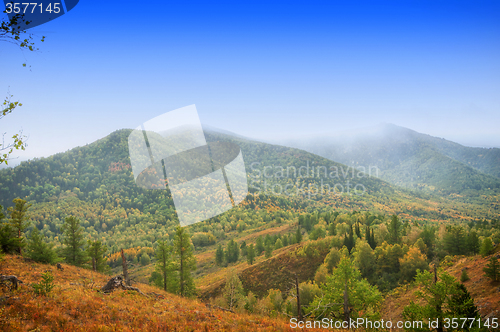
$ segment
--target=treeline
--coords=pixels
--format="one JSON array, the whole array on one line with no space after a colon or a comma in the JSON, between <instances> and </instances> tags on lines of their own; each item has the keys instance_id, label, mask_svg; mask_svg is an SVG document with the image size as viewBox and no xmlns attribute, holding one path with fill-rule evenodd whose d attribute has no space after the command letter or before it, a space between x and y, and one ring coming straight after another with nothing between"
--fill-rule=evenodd
<instances>
[{"instance_id":1,"label":"treeline","mask_svg":"<svg viewBox=\"0 0 500 332\"><path fill-rule=\"evenodd\" d=\"M233 239L227 242L225 248L219 243L214 257L217 265L222 266L237 262L246 256L249 264L253 263L255 257L264 254L267 258L271 257L274 250L302 241L302 235L308 240L315 240L331 236L331 245L335 250L328 257L328 262L318 270L318 279L324 279L325 272L330 272L339 256L339 251L343 246L354 256L363 277L382 291L388 291L403 283L413 280L418 269L426 270L431 262L449 260L447 256L480 254L486 256L492 253L495 245L500 243L500 222L495 219L491 221L476 221L463 225L440 225L403 221L394 214L389 220L384 215L358 212L344 213L336 211L318 211L299 215L298 220L299 227L295 233L282 235L278 234L257 237L255 243L237 242Z\"/></svg>"},{"instance_id":2,"label":"treeline","mask_svg":"<svg viewBox=\"0 0 500 332\"><path fill-rule=\"evenodd\" d=\"M359 268L359 261L355 254L351 254L344 246L339 252L330 272L322 280L308 281L296 284L293 275L287 280L288 290L270 289L265 296L258 298L250 291L245 290L239 277L234 270L229 270L226 279L224 288L219 296L211 299L212 304L237 312L247 312L273 316L304 317L312 320L331 319L335 322L348 321L362 317L368 320L376 321L381 319L380 308L384 297L377 286L371 284L363 275ZM438 318L442 327L447 317L467 319L481 318L472 297L463 284L441 269L436 267L436 273L425 270L417 270L413 280L417 287L421 287L422 291L416 295L416 300L404 308L403 317L409 321L422 321L428 323L429 318L434 319ZM490 263L484 270L489 277L493 268ZM493 321L484 319L485 326L494 327ZM498 259L492 257L491 261L495 263L498 271ZM329 257L325 263L333 258Z\"/></svg>"},{"instance_id":3,"label":"treeline","mask_svg":"<svg viewBox=\"0 0 500 332\"><path fill-rule=\"evenodd\" d=\"M479 253L485 256L492 254L499 238L498 221L474 222L468 225L429 226L400 220L396 214L387 219L383 216L366 213L342 213L331 211L299 215L298 221L306 241L314 233L322 235L316 238L325 237L320 241L307 241L296 251L296 255L305 255L311 259L317 255L316 243L325 242L329 244L330 251L317 271L313 280L299 284L301 309L298 309L297 296L292 278L282 281L291 284L287 292L277 289L270 289L265 297L258 298L250 291L245 291L235 271L230 271L226 279L226 284L220 296L211 300L215 304L236 311L246 311L269 315L281 315L298 316L298 312L316 319L327 317L336 320L345 320L347 315L351 318L363 317L374 320L380 318L378 311L383 294L400 285L413 282L426 287L416 302L404 309L405 318L425 320L429 317L439 317L441 322L444 317L480 317L470 295L462 284L440 269L438 265L447 265L454 255L473 255ZM239 249L254 247L254 244L241 243L231 240L225 250L219 245L216 255L216 261L221 262L221 257L234 257L231 253ZM500 265L496 256L492 255L484 270L485 276L493 282L500 280ZM460 281L465 283L468 279L465 272ZM273 236L267 236L269 247L273 240ZM348 309L337 303L350 303ZM255 242L265 244L261 237ZM429 271L436 268L435 273Z\"/></svg>"},{"instance_id":4,"label":"treeline","mask_svg":"<svg viewBox=\"0 0 500 332\"><path fill-rule=\"evenodd\" d=\"M38 262L50 264L55 264L63 261L69 264L81 267L91 268L95 271L106 272L110 269L106 263L105 258L108 248L99 240L89 240L85 241L83 230L78 219L74 217L67 217L61 228L61 246L55 248L54 242L47 242L45 238L36 227L31 227L27 238L26 230L31 226L28 216L28 209L32 206L22 199L18 198L13 200L14 206L7 209L7 216L3 212L3 208L0 204L0 246L1 252L12 254L16 253Z\"/></svg>"},{"instance_id":5,"label":"treeline","mask_svg":"<svg viewBox=\"0 0 500 332\"><path fill-rule=\"evenodd\" d=\"M246 241L243 241L239 244L233 239L227 242L226 248L223 248L222 244L218 244L215 254L215 261L218 266L226 266L229 264L238 262L240 258L246 257L248 264L253 265L255 258L264 254L266 258L270 258L272 255L274 250L276 250L298 243L302 242L302 234L299 227L295 233L285 234L279 234L260 236L256 238L255 245L253 244L247 245Z\"/></svg>"}]
</instances>

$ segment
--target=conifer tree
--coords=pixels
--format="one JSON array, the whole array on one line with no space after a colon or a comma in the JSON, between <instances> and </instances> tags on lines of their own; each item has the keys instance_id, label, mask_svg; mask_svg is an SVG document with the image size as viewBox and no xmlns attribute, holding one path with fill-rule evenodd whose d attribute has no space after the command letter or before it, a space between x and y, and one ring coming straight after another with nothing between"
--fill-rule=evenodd
<instances>
[{"instance_id":1,"label":"conifer tree","mask_svg":"<svg viewBox=\"0 0 500 332\"><path fill-rule=\"evenodd\" d=\"M86 259L86 255L84 249L83 229L80 225L80 221L76 218L72 216L66 218L61 230L63 234L63 241L64 247L62 253L67 263L77 266L82 266Z\"/></svg>"},{"instance_id":2,"label":"conifer tree","mask_svg":"<svg viewBox=\"0 0 500 332\"><path fill-rule=\"evenodd\" d=\"M489 263L483 268L483 270L487 276L495 282L500 280L500 265L497 258L493 256L490 259Z\"/></svg>"},{"instance_id":3,"label":"conifer tree","mask_svg":"<svg viewBox=\"0 0 500 332\"><path fill-rule=\"evenodd\" d=\"M455 317L468 318L481 318L477 308L474 303L474 301L467 289L463 284L458 284L456 293L452 296L450 302L450 306L451 316L455 318ZM470 325L466 324L462 327L464 331L469 331Z\"/></svg>"},{"instance_id":4,"label":"conifer tree","mask_svg":"<svg viewBox=\"0 0 500 332\"><path fill-rule=\"evenodd\" d=\"M266 258L270 258L272 256L273 248L272 244L268 244L267 246L266 244L265 251L265 256Z\"/></svg>"},{"instance_id":5,"label":"conifer tree","mask_svg":"<svg viewBox=\"0 0 500 332\"><path fill-rule=\"evenodd\" d=\"M2 212L3 208L0 204L0 252L7 253L12 253L19 250L17 249L25 245L21 240L17 238L16 233L13 227L8 223L4 223L2 220L6 217Z\"/></svg>"},{"instance_id":6,"label":"conifer tree","mask_svg":"<svg viewBox=\"0 0 500 332\"><path fill-rule=\"evenodd\" d=\"M396 214L391 217L391 221L388 226L389 236L389 243L392 244L396 244L400 243L401 239L401 234L400 236L401 230L401 223L398 218Z\"/></svg>"},{"instance_id":7,"label":"conifer tree","mask_svg":"<svg viewBox=\"0 0 500 332\"><path fill-rule=\"evenodd\" d=\"M483 257L489 255L493 250L494 249L493 244L491 238L487 237L483 239L480 250L480 253Z\"/></svg>"},{"instance_id":8,"label":"conifer tree","mask_svg":"<svg viewBox=\"0 0 500 332\"><path fill-rule=\"evenodd\" d=\"M105 272L109 271L109 266L107 264L105 259L105 255L107 251L107 246L103 244L99 239L94 241L88 240L87 247L86 251L88 256L92 261L92 268L94 271Z\"/></svg>"},{"instance_id":9,"label":"conifer tree","mask_svg":"<svg viewBox=\"0 0 500 332\"><path fill-rule=\"evenodd\" d=\"M373 228L371 231L371 235L370 239L371 241L369 243L373 250L374 249L375 249L377 245L375 238L374 232Z\"/></svg>"},{"instance_id":10,"label":"conifer tree","mask_svg":"<svg viewBox=\"0 0 500 332\"><path fill-rule=\"evenodd\" d=\"M479 238L476 231L472 230L471 230L468 235L467 238L467 248L469 253L475 255L479 253L480 247L480 243Z\"/></svg>"},{"instance_id":11,"label":"conifer tree","mask_svg":"<svg viewBox=\"0 0 500 332\"><path fill-rule=\"evenodd\" d=\"M260 235L256 240L256 248L255 246L256 251L256 255L259 256L260 256L265 249L262 237Z\"/></svg>"},{"instance_id":12,"label":"conifer tree","mask_svg":"<svg viewBox=\"0 0 500 332\"><path fill-rule=\"evenodd\" d=\"M174 251L177 257L177 268L179 272L179 295L186 297L194 295L196 291L193 279L190 272L196 269L196 263L191 246L190 237L185 228L178 226L176 229L176 233L174 239Z\"/></svg>"},{"instance_id":13,"label":"conifer tree","mask_svg":"<svg viewBox=\"0 0 500 332\"><path fill-rule=\"evenodd\" d=\"M231 268L226 278L226 282L222 294L223 297L228 309L232 310L236 307L243 305L244 292L242 284L236 272Z\"/></svg>"},{"instance_id":14,"label":"conifer tree","mask_svg":"<svg viewBox=\"0 0 500 332\"><path fill-rule=\"evenodd\" d=\"M335 236L336 234L336 226L334 222L331 222L328 226L328 232L330 236Z\"/></svg>"},{"instance_id":15,"label":"conifer tree","mask_svg":"<svg viewBox=\"0 0 500 332\"><path fill-rule=\"evenodd\" d=\"M475 316L477 311L470 296L464 286L458 282L446 272L441 273L438 278L436 267L433 275L428 271L418 272L415 280L419 289L415 294L418 300L417 302L411 301L409 305L404 308L403 313L403 317L409 321L424 321L424 329L414 329L410 328L409 330L423 330L428 331L426 325L428 320L438 320L437 331L444 331L445 318L455 318L459 320L462 318L476 318L480 316Z\"/></svg>"},{"instance_id":16,"label":"conifer tree","mask_svg":"<svg viewBox=\"0 0 500 332\"><path fill-rule=\"evenodd\" d=\"M239 247L236 241L233 240L235 239L231 239L228 243L227 245L225 259L226 257L226 261L228 264L231 263L237 262L239 258Z\"/></svg>"},{"instance_id":17,"label":"conifer tree","mask_svg":"<svg viewBox=\"0 0 500 332\"><path fill-rule=\"evenodd\" d=\"M158 274L159 278L156 278L152 275L154 283L158 286L162 288L166 291L175 292L177 285L175 275L174 276L175 267L172 256L173 252L173 247L164 240L158 240L157 245L155 249L155 257L156 261L155 268L155 272Z\"/></svg>"},{"instance_id":18,"label":"conifer tree","mask_svg":"<svg viewBox=\"0 0 500 332\"><path fill-rule=\"evenodd\" d=\"M465 269L463 269L461 275L460 280L462 283L467 281L470 280L469 275L468 277L467 270Z\"/></svg>"},{"instance_id":19,"label":"conifer tree","mask_svg":"<svg viewBox=\"0 0 500 332\"><path fill-rule=\"evenodd\" d=\"M27 214L27 209L32 205L27 203L24 199L17 198L13 200L14 206L7 209L10 213L10 224L15 231L20 244L23 243L25 239L21 236L28 225L27 223L28 219ZM20 254L23 246L24 245L19 245L17 250Z\"/></svg>"},{"instance_id":20,"label":"conifer tree","mask_svg":"<svg viewBox=\"0 0 500 332\"><path fill-rule=\"evenodd\" d=\"M224 251L221 244L219 243L217 247L215 257L216 263L219 267L220 266L223 264L224 258Z\"/></svg>"},{"instance_id":21,"label":"conifer tree","mask_svg":"<svg viewBox=\"0 0 500 332\"><path fill-rule=\"evenodd\" d=\"M351 224L350 226L349 233L347 234L345 234L344 241L344 245L349 251L350 252L354 246L355 244L355 242L353 232L353 228Z\"/></svg>"},{"instance_id":22,"label":"conifer tree","mask_svg":"<svg viewBox=\"0 0 500 332\"><path fill-rule=\"evenodd\" d=\"M254 245L252 244L250 244L247 250L247 261L249 265L252 265L254 261L255 256L255 252Z\"/></svg>"},{"instance_id":23,"label":"conifer tree","mask_svg":"<svg viewBox=\"0 0 500 332\"><path fill-rule=\"evenodd\" d=\"M302 240L302 238L301 227L299 226L296 231L295 237L295 241L296 243L300 243Z\"/></svg>"},{"instance_id":24,"label":"conifer tree","mask_svg":"<svg viewBox=\"0 0 500 332\"><path fill-rule=\"evenodd\" d=\"M53 248L54 246L51 242L50 244L43 241L43 238L36 226L31 232L29 241L28 242L26 250L26 255L35 261L47 264L54 264L59 261L58 256Z\"/></svg>"},{"instance_id":25,"label":"conifer tree","mask_svg":"<svg viewBox=\"0 0 500 332\"><path fill-rule=\"evenodd\" d=\"M331 275L327 276L325 283L320 286L323 292L323 297L316 297L312 303L307 309L315 314L316 319L331 318L334 320L342 320L346 321L355 320L363 315L364 319L377 319L379 316L377 309L382 300L382 296L376 286L370 285L366 279L363 279L359 270L348 256L343 256L340 260L336 268L334 268Z\"/></svg>"}]
</instances>

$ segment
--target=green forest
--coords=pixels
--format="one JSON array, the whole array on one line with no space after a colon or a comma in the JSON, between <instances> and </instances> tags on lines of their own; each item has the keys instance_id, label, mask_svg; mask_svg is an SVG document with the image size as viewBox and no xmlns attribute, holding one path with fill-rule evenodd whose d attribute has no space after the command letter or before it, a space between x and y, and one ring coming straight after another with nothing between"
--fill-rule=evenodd
<instances>
[{"instance_id":1,"label":"green forest","mask_svg":"<svg viewBox=\"0 0 500 332\"><path fill-rule=\"evenodd\" d=\"M404 285L426 283L433 268L447 288L441 314L443 318L457 315L470 295L442 269L456 257L491 256L500 240L500 221L493 217L498 214L492 194L472 199L465 197L439 196L398 188L374 176L299 150L239 139L212 132L206 133L210 141L233 141L241 147L247 168L249 193L240 205L214 218L184 228L180 228L169 190L146 190L135 185L128 156L127 139L130 130L120 130L95 143L46 158L25 162L16 168L0 170L1 200L4 206L0 236L3 253L21 253L32 260L52 264L65 263L107 273L122 271L124 256L131 273L145 270L144 280L166 291L188 297L197 296L221 308L270 316L282 314L320 319L326 317L342 319L347 315L357 319L363 312L365 318L380 319L377 309L385 295ZM404 311L405 317L416 319L430 308L412 302ZM363 185L363 192L321 191L327 185L348 188L348 182ZM484 274L494 282L498 279L498 261L493 256ZM328 302L341 302L346 294L342 288L348 289L350 307L322 307ZM294 272L300 292L301 303L296 302L297 294L290 285ZM295 194L283 194L277 188L295 188ZM269 263L284 272L274 273L265 266ZM301 261L309 267L301 272L298 265ZM454 305L444 302L464 298ZM428 294L421 297L431 302ZM268 280L263 283L256 275ZM301 168L301 177L295 172Z\"/></svg>"}]
</instances>

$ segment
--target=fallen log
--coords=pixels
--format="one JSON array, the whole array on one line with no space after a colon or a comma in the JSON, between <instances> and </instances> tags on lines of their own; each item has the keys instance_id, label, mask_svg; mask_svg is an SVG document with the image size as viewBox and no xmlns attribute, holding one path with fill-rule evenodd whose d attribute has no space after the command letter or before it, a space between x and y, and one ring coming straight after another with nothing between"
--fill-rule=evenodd
<instances>
[{"instance_id":1,"label":"fallen log","mask_svg":"<svg viewBox=\"0 0 500 332\"><path fill-rule=\"evenodd\" d=\"M20 283L24 283L15 276L13 275L0 275L0 281L9 281L11 282L14 289L17 290L19 282Z\"/></svg>"}]
</instances>

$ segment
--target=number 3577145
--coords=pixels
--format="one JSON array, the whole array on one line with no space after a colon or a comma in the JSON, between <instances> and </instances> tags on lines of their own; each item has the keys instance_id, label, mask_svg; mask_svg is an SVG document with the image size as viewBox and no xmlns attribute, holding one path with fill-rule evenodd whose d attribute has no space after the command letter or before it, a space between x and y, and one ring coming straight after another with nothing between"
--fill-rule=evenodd
<instances>
[{"instance_id":1,"label":"number 3577145","mask_svg":"<svg viewBox=\"0 0 500 332\"><path fill-rule=\"evenodd\" d=\"M41 3L15 3L11 2L6 4L6 13L8 14L12 13L17 14L24 14L29 13L33 14L38 13L53 13L58 14L61 10L61 3L49 3L46 7Z\"/></svg>"}]
</instances>

